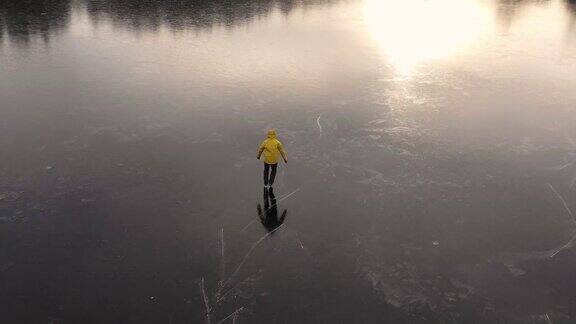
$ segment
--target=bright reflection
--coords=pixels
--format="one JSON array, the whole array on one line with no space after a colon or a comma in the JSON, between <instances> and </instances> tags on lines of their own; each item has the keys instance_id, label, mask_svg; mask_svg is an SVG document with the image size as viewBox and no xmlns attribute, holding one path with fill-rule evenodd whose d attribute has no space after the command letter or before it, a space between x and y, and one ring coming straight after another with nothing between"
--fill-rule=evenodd
<instances>
[{"instance_id":1,"label":"bright reflection","mask_svg":"<svg viewBox=\"0 0 576 324\"><path fill-rule=\"evenodd\" d=\"M397 70L399 74L406 75L411 74L419 63L431 60L445 58L464 48L478 37L491 26L491 16L488 11L473 0L365 0L364 14L366 23L370 32L378 44L385 52L390 62Z\"/></svg>"}]
</instances>

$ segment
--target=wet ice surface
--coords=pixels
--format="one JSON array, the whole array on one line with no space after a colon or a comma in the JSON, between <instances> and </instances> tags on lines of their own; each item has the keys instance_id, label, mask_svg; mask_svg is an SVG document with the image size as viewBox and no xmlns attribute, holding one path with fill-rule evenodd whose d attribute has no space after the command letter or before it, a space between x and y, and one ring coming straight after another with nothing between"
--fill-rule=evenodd
<instances>
[{"instance_id":1,"label":"wet ice surface","mask_svg":"<svg viewBox=\"0 0 576 324\"><path fill-rule=\"evenodd\" d=\"M0 274L1 321L34 323L119 322L217 323L377 323L572 323L576 317L576 241L576 9L571 1L259 1L46 1L39 5L12 0L0 2ZM276 201L266 207L256 150L268 127L276 127L289 154L290 164L280 166L274 192Z\"/></svg>"}]
</instances>

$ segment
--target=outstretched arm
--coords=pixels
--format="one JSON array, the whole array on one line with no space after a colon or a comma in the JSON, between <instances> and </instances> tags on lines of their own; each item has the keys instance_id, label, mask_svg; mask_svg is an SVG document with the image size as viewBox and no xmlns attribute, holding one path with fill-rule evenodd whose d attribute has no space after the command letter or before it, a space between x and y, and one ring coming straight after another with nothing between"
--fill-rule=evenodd
<instances>
[{"instance_id":1,"label":"outstretched arm","mask_svg":"<svg viewBox=\"0 0 576 324\"><path fill-rule=\"evenodd\" d=\"M261 159L260 158L264 150L265 149L263 145L261 145L258 151L257 155L257 159Z\"/></svg>"},{"instance_id":2,"label":"outstretched arm","mask_svg":"<svg viewBox=\"0 0 576 324\"><path fill-rule=\"evenodd\" d=\"M285 163L289 162L287 160L287 154L284 149L281 143L278 144L278 149L282 156Z\"/></svg>"}]
</instances>

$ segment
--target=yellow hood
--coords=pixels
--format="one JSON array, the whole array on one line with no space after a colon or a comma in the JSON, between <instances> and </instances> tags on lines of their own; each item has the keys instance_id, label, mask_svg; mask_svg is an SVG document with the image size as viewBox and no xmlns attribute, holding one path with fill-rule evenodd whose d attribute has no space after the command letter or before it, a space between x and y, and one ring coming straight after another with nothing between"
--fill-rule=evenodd
<instances>
[{"instance_id":1,"label":"yellow hood","mask_svg":"<svg viewBox=\"0 0 576 324\"><path fill-rule=\"evenodd\" d=\"M268 131L267 137L270 139L275 139L276 137L276 131L273 129L272 129Z\"/></svg>"}]
</instances>

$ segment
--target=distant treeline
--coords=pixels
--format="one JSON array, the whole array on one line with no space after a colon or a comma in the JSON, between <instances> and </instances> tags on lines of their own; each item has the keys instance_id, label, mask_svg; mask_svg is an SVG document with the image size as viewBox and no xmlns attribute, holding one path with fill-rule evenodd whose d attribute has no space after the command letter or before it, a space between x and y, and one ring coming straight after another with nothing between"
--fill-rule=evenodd
<instances>
[{"instance_id":1,"label":"distant treeline","mask_svg":"<svg viewBox=\"0 0 576 324\"><path fill-rule=\"evenodd\" d=\"M176 30L190 28L210 28L215 25L220 25L231 27L268 15L273 9L277 8L288 15L295 7L319 4L334 1L321 0L197 0L87 0L87 9L94 20L106 17L117 23L136 29L155 29L163 25Z\"/></svg>"},{"instance_id":2,"label":"distant treeline","mask_svg":"<svg viewBox=\"0 0 576 324\"><path fill-rule=\"evenodd\" d=\"M80 10L86 9L92 20L96 23L104 19L117 25L136 30L155 30L162 26L166 26L173 30L179 30L191 28L198 29L207 29L217 25L231 28L265 16L276 9L287 15L295 8L313 6L332 3L346 0L75 0L0 0L0 41L7 36L14 42L27 42L33 37L40 37L48 42L51 35L65 28L69 22L73 3L77 4ZM543 0L496 0L499 17L511 23L515 18L518 8L525 4L539 2ZM576 15L576 0L563 0L570 11Z\"/></svg>"},{"instance_id":3,"label":"distant treeline","mask_svg":"<svg viewBox=\"0 0 576 324\"><path fill-rule=\"evenodd\" d=\"M93 21L97 22L103 19L111 21L115 24L137 30L141 29L154 30L162 26L167 26L171 29L176 30L191 28L204 29L219 25L230 27L248 22L267 15L275 8L288 15L295 7L305 7L334 2L339 0L80 0L76 1L68 0L0 0L0 40L7 36L13 41L28 42L32 36L39 36L47 42L52 34L68 26L73 3L77 4L79 9L85 8Z\"/></svg>"},{"instance_id":4,"label":"distant treeline","mask_svg":"<svg viewBox=\"0 0 576 324\"><path fill-rule=\"evenodd\" d=\"M71 0L0 0L0 40L8 35L12 41L21 42L27 42L31 36L40 36L47 42L51 34L65 28L68 24L70 16L71 4Z\"/></svg>"}]
</instances>

